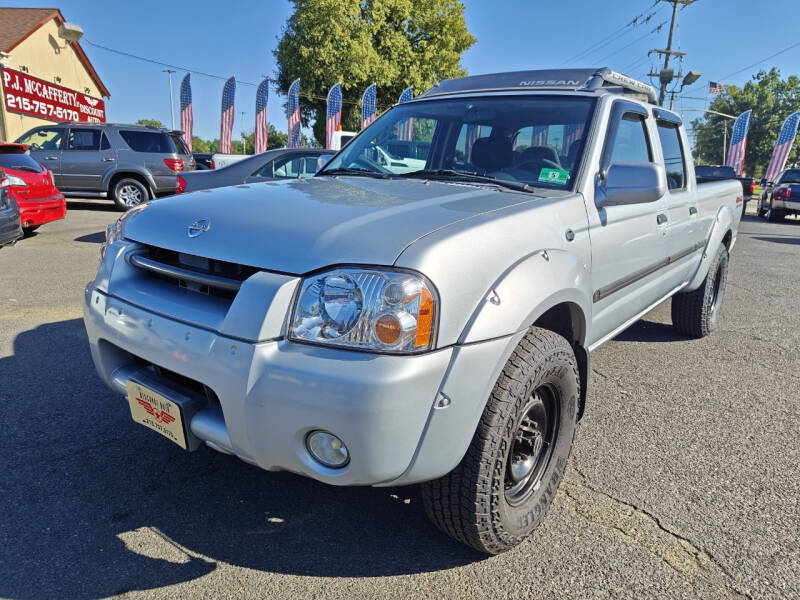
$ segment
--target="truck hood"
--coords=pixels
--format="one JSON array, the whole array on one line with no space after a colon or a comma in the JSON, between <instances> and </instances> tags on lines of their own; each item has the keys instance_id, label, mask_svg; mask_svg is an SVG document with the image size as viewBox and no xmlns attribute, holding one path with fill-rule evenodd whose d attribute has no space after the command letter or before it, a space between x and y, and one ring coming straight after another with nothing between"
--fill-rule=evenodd
<instances>
[{"instance_id":1,"label":"truck hood","mask_svg":"<svg viewBox=\"0 0 800 600\"><path fill-rule=\"evenodd\" d=\"M406 247L424 235L453 223L491 211L534 200L535 194L501 190L492 187L411 180L385 180L362 177L322 177L308 179L242 185L195 192L153 201L130 213L125 222L124 237L138 242L189 254L286 273L301 274L334 264L360 264L391 265ZM193 238L188 235L188 227L200 219L208 220L209 230Z\"/></svg>"}]
</instances>

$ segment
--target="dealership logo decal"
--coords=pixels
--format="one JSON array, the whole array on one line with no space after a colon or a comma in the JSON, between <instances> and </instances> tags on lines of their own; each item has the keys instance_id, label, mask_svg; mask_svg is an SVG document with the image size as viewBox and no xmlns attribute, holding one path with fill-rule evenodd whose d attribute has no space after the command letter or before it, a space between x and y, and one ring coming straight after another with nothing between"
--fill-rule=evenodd
<instances>
[{"instance_id":1,"label":"dealership logo decal","mask_svg":"<svg viewBox=\"0 0 800 600\"><path fill-rule=\"evenodd\" d=\"M191 238L197 237L200 235L209 231L211 227L209 219L198 219L191 224L188 228L188 236Z\"/></svg>"},{"instance_id":2,"label":"dealership logo decal","mask_svg":"<svg viewBox=\"0 0 800 600\"><path fill-rule=\"evenodd\" d=\"M93 107L97 106L99 99L93 98L89 96L83 95L84 99L86 103Z\"/></svg>"},{"instance_id":3,"label":"dealership logo decal","mask_svg":"<svg viewBox=\"0 0 800 600\"><path fill-rule=\"evenodd\" d=\"M148 414L154 417L156 421L163 423L167 425L175 421L175 418L167 412L153 407L151 403L141 398L137 398L137 402L141 405Z\"/></svg>"}]
</instances>

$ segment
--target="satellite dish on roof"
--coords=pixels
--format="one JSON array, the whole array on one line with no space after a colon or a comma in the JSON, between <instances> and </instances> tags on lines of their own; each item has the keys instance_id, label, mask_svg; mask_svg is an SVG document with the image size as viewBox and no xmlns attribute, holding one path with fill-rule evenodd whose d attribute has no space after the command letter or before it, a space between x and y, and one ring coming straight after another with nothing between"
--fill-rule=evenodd
<instances>
[{"instance_id":1,"label":"satellite dish on roof","mask_svg":"<svg viewBox=\"0 0 800 600\"><path fill-rule=\"evenodd\" d=\"M65 22L59 26L58 32L58 36L63 39L68 43L73 43L78 41L83 35L83 29L78 25L73 23Z\"/></svg>"}]
</instances>

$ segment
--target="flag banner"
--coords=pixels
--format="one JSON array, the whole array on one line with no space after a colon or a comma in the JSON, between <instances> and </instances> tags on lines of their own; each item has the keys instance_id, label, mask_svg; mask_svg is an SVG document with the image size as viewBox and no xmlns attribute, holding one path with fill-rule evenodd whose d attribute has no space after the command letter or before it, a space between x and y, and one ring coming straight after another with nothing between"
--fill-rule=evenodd
<instances>
[{"instance_id":1,"label":"flag banner","mask_svg":"<svg viewBox=\"0 0 800 600\"><path fill-rule=\"evenodd\" d=\"M728 154L726 165L733 167L738 177L741 176L744 168L745 155L750 118L752 110L747 110L739 115L734 123Z\"/></svg>"},{"instance_id":2,"label":"flag banner","mask_svg":"<svg viewBox=\"0 0 800 600\"><path fill-rule=\"evenodd\" d=\"M397 125L397 139L409 141L413 140L414 123L413 118L409 118ZM414 97L413 89L413 85L403 90L398 100L398 105L409 101Z\"/></svg>"},{"instance_id":3,"label":"flag banner","mask_svg":"<svg viewBox=\"0 0 800 600\"><path fill-rule=\"evenodd\" d=\"M255 116L254 145L254 154L258 154L264 152L268 149L268 134L267 109L269 90L269 79L265 78L257 87L256 95Z\"/></svg>"},{"instance_id":4,"label":"flag banner","mask_svg":"<svg viewBox=\"0 0 800 600\"><path fill-rule=\"evenodd\" d=\"M366 89L362 96L362 110L361 129L365 128L375 120L376 116L376 84L372 84L366 88Z\"/></svg>"},{"instance_id":5,"label":"flag banner","mask_svg":"<svg viewBox=\"0 0 800 600\"><path fill-rule=\"evenodd\" d=\"M531 136L531 146L547 146L548 141L549 127L547 126L533 126Z\"/></svg>"},{"instance_id":6,"label":"flag banner","mask_svg":"<svg viewBox=\"0 0 800 600\"><path fill-rule=\"evenodd\" d=\"M783 171L794 142L798 129L798 124L800 121L800 110L789 116L782 125L778 138L765 174L765 177L768 182L772 182Z\"/></svg>"},{"instance_id":7,"label":"flag banner","mask_svg":"<svg viewBox=\"0 0 800 600\"><path fill-rule=\"evenodd\" d=\"M301 147L301 122L300 99L300 80L298 77L290 86L288 94L287 110L288 126L288 142L287 146L290 148L297 148Z\"/></svg>"},{"instance_id":8,"label":"flag banner","mask_svg":"<svg viewBox=\"0 0 800 600\"><path fill-rule=\"evenodd\" d=\"M723 92L723 83L717 82L709 81L708 88L708 93L714 94L718 94Z\"/></svg>"},{"instance_id":9,"label":"flag banner","mask_svg":"<svg viewBox=\"0 0 800 600\"><path fill-rule=\"evenodd\" d=\"M330 149L332 136L334 132L338 129L341 123L342 109L342 87L340 83L336 83L329 91L327 96L326 123L326 148Z\"/></svg>"},{"instance_id":10,"label":"flag banner","mask_svg":"<svg viewBox=\"0 0 800 600\"><path fill-rule=\"evenodd\" d=\"M234 101L236 84L234 77L230 77L224 84L221 107L220 153L229 154L232 152L232 133L234 121Z\"/></svg>"},{"instance_id":11,"label":"flag banner","mask_svg":"<svg viewBox=\"0 0 800 600\"><path fill-rule=\"evenodd\" d=\"M182 80L180 87L180 126L183 133L184 140L190 152L192 151L193 128L193 112L192 97L190 79L190 74L186 73Z\"/></svg>"}]
</instances>

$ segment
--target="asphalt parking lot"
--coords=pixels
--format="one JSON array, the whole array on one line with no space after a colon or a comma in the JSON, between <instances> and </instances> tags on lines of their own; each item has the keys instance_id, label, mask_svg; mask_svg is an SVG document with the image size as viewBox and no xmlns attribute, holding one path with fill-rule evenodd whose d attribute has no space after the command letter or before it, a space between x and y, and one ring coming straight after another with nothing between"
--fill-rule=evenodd
<instances>
[{"instance_id":1,"label":"asphalt parking lot","mask_svg":"<svg viewBox=\"0 0 800 600\"><path fill-rule=\"evenodd\" d=\"M746 216L734 251L720 329L705 340L685 340L671 330L667 303L594 354L590 396L564 483L544 524L526 543L504 555L487 559L442 536L426 521L415 489L333 488L286 473L268 473L206 448L190 454L131 421L125 401L111 393L94 374L81 317L83 288L94 272L105 226L118 216L108 202L70 202L67 220L43 226L38 233L0 254L0 598L190 597L317 598L393 597L412 598L800 598L800 220L774 224Z\"/></svg>"}]
</instances>

